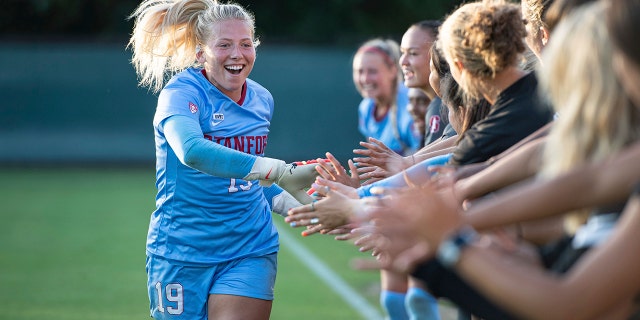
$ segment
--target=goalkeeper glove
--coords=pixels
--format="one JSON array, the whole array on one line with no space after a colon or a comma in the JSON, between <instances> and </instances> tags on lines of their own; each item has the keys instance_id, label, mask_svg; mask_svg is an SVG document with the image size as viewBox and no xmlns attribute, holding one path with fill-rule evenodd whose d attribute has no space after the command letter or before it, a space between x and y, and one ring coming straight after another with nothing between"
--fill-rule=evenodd
<instances>
[{"instance_id":1,"label":"goalkeeper glove","mask_svg":"<svg viewBox=\"0 0 640 320\"><path fill-rule=\"evenodd\" d=\"M272 198L273 207L272 205L272 211L284 217L288 217L288 211L293 208L298 207L303 204L300 202L287 192L284 191Z\"/></svg>"},{"instance_id":2,"label":"goalkeeper glove","mask_svg":"<svg viewBox=\"0 0 640 320\"><path fill-rule=\"evenodd\" d=\"M314 181L318 174L315 169L317 162L316 160L295 162L288 164L281 160L264 157L258 157L255 162L249 174L242 179L253 180L258 179L260 184L264 186L268 186L275 183L295 197L299 201L304 204L312 202L312 198L306 194L305 189L309 188Z\"/></svg>"}]
</instances>

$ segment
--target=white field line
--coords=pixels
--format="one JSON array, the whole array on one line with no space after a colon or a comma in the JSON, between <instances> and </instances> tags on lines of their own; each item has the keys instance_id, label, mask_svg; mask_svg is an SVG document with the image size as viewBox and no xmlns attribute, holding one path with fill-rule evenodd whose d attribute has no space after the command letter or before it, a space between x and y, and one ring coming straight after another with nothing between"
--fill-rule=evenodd
<instances>
[{"instance_id":1,"label":"white field line","mask_svg":"<svg viewBox=\"0 0 640 320\"><path fill-rule=\"evenodd\" d=\"M370 320L376 320L383 319L383 316L377 311L376 307L373 306L357 292L353 289L338 275L334 272L308 249L291 236L287 231L279 231L281 243L293 251L298 260L325 282L334 292L340 296L357 312L365 319Z\"/></svg>"}]
</instances>

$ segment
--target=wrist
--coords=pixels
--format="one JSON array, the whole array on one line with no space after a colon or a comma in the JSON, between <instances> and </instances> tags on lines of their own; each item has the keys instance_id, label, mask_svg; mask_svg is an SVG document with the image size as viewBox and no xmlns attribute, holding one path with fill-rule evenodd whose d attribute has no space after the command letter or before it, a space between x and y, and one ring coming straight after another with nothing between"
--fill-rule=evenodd
<instances>
[{"instance_id":1,"label":"wrist","mask_svg":"<svg viewBox=\"0 0 640 320\"><path fill-rule=\"evenodd\" d=\"M260 180L260 183L267 186L273 183L280 176L286 165L286 163L282 160L265 157L256 157L255 161L250 171L243 179L246 180Z\"/></svg>"},{"instance_id":2,"label":"wrist","mask_svg":"<svg viewBox=\"0 0 640 320\"><path fill-rule=\"evenodd\" d=\"M463 250L471 244L475 242L479 239L479 236L473 228L467 226L459 229L443 240L438 247L437 254L437 258L442 265L448 268L454 268L459 261Z\"/></svg>"},{"instance_id":3,"label":"wrist","mask_svg":"<svg viewBox=\"0 0 640 320\"><path fill-rule=\"evenodd\" d=\"M453 191L455 198L456 199L458 203L462 203L465 200L469 198L469 195L467 185L467 180L465 179L461 179L463 180L458 180L453 182Z\"/></svg>"},{"instance_id":4,"label":"wrist","mask_svg":"<svg viewBox=\"0 0 640 320\"><path fill-rule=\"evenodd\" d=\"M412 153L412 155L401 158L404 160L402 162L404 170L405 169L407 169L413 166L416 162L415 156Z\"/></svg>"}]
</instances>

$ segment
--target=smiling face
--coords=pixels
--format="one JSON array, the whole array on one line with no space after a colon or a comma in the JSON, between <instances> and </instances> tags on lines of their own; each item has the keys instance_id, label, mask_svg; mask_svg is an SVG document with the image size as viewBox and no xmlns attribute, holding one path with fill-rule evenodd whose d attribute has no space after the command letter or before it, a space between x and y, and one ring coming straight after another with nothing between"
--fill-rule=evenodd
<instances>
[{"instance_id":1,"label":"smiling face","mask_svg":"<svg viewBox=\"0 0 640 320\"><path fill-rule=\"evenodd\" d=\"M430 87L429 80L430 69L429 64L430 60L430 49L435 39L430 32L419 27L413 26L406 31L402 38L401 47L401 54L400 63L404 77L404 82L407 87L414 88L420 88L429 92Z\"/></svg>"},{"instance_id":2,"label":"smiling face","mask_svg":"<svg viewBox=\"0 0 640 320\"><path fill-rule=\"evenodd\" d=\"M243 85L252 69L256 58L256 54L251 26L240 20L224 20L216 23L213 28L213 32L211 37L204 45L201 51L197 52L197 59L199 63L203 65L205 72L206 70L208 80L222 92L235 101L240 100Z\"/></svg>"},{"instance_id":3,"label":"smiling face","mask_svg":"<svg viewBox=\"0 0 640 320\"><path fill-rule=\"evenodd\" d=\"M396 83L397 68L394 66L389 66L386 62L387 58L381 53L374 51L366 51L362 52L358 52L354 58L353 63L353 80L356 87L361 96L365 98L370 98L379 101L392 101L392 96Z\"/></svg>"}]
</instances>

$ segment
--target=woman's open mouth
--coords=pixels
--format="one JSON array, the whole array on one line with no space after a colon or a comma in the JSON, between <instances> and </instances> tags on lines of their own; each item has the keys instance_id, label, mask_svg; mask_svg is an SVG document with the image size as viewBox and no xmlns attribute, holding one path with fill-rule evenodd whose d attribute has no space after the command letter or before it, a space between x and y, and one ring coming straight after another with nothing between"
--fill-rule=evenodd
<instances>
[{"instance_id":1,"label":"woman's open mouth","mask_svg":"<svg viewBox=\"0 0 640 320\"><path fill-rule=\"evenodd\" d=\"M237 75L243 70L244 66L242 65L229 65L225 66L225 69L232 74Z\"/></svg>"}]
</instances>

